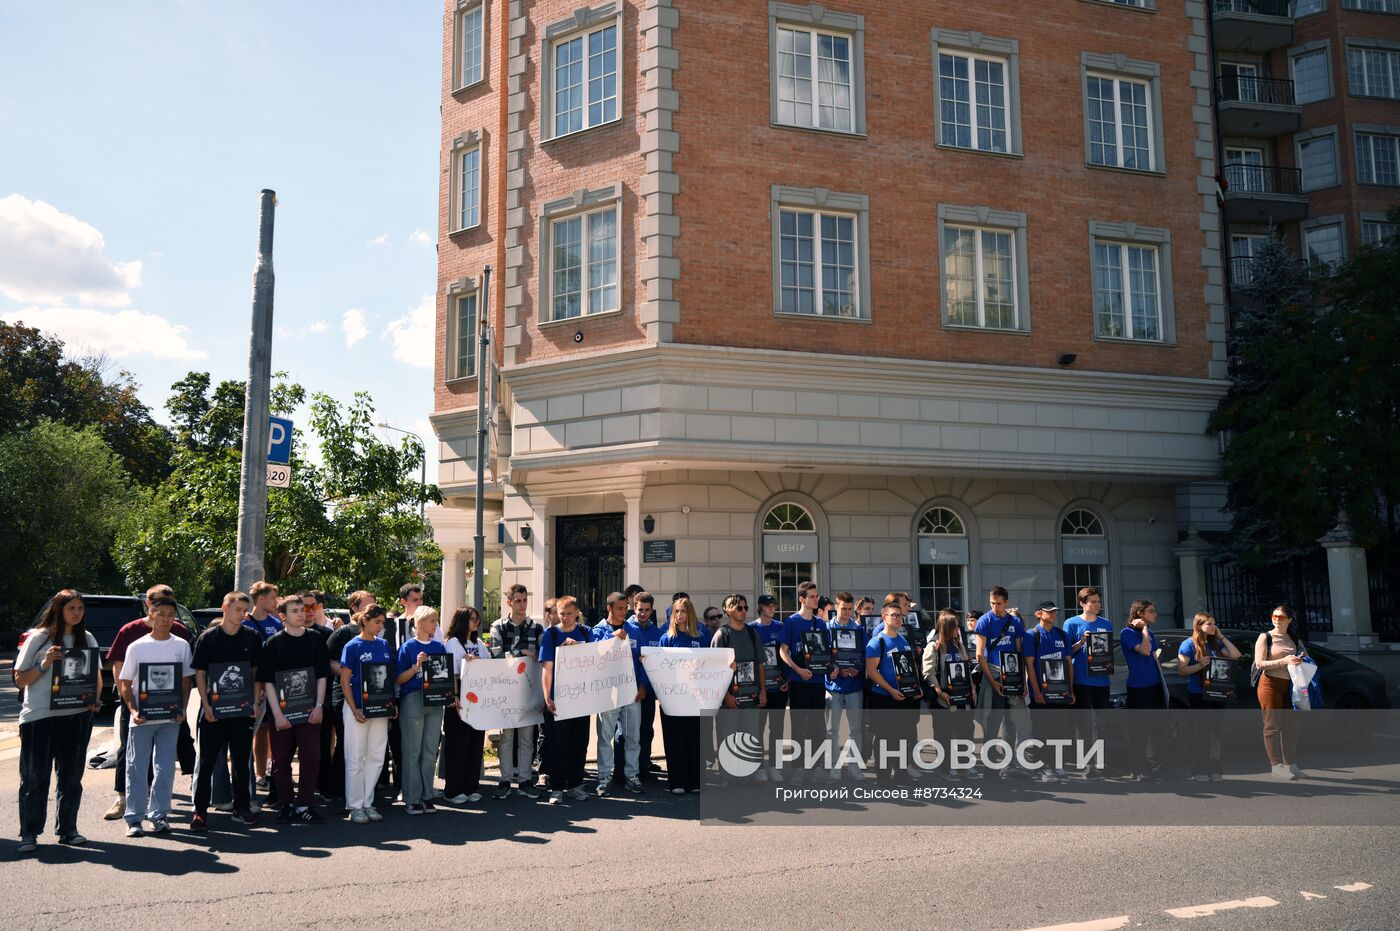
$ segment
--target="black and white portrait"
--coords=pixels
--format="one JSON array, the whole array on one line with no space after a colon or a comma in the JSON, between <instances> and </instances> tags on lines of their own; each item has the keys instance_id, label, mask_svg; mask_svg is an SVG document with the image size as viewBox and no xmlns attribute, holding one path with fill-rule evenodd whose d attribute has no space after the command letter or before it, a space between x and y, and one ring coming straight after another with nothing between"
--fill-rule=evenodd
<instances>
[{"instance_id":1,"label":"black and white portrait","mask_svg":"<svg viewBox=\"0 0 1400 931\"><path fill-rule=\"evenodd\" d=\"M967 667L965 662L958 661L949 664L948 668L950 682L955 682L967 679Z\"/></svg>"},{"instance_id":2,"label":"black and white portrait","mask_svg":"<svg viewBox=\"0 0 1400 931\"><path fill-rule=\"evenodd\" d=\"M1045 679L1049 683L1058 683L1063 684L1066 680L1066 673L1063 659L1045 659L1042 664Z\"/></svg>"},{"instance_id":3,"label":"black and white portrait","mask_svg":"<svg viewBox=\"0 0 1400 931\"><path fill-rule=\"evenodd\" d=\"M1109 652L1109 634L1106 632L1091 632L1090 636L1089 647L1090 652L1097 654L1103 654Z\"/></svg>"},{"instance_id":4,"label":"black and white portrait","mask_svg":"<svg viewBox=\"0 0 1400 931\"><path fill-rule=\"evenodd\" d=\"M1020 673L1020 660L1019 656L1013 653L1007 653L1003 655L1003 661L1004 671L1007 676L1014 676Z\"/></svg>"},{"instance_id":5,"label":"black and white portrait","mask_svg":"<svg viewBox=\"0 0 1400 931\"><path fill-rule=\"evenodd\" d=\"M374 665L367 668L366 672L368 688L372 692L383 692L387 678L387 667L383 665Z\"/></svg>"},{"instance_id":6,"label":"black and white portrait","mask_svg":"<svg viewBox=\"0 0 1400 931\"><path fill-rule=\"evenodd\" d=\"M755 684L755 671L752 663L746 662L741 662L736 665L735 674L735 679L736 683L742 686Z\"/></svg>"},{"instance_id":7,"label":"black and white portrait","mask_svg":"<svg viewBox=\"0 0 1400 931\"><path fill-rule=\"evenodd\" d=\"M240 667L235 664L228 664L216 681L216 690L232 693L240 692L247 687L246 679Z\"/></svg>"},{"instance_id":8,"label":"black and white portrait","mask_svg":"<svg viewBox=\"0 0 1400 931\"><path fill-rule=\"evenodd\" d=\"M289 701L305 698L309 693L309 685L310 675L309 670L303 669L289 670L283 679L282 690L284 698Z\"/></svg>"},{"instance_id":9,"label":"black and white portrait","mask_svg":"<svg viewBox=\"0 0 1400 931\"><path fill-rule=\"evenodd\" d=\"M65 680L83 679L88 673L88 656L86 651L76 650L67 653L63 660L61 676Z\"/></svg>"},{"instance_id":10,"label":"black and white portrait","mask_svg":"<svg viewBox=\"0 0 1400 931\"><path fill-rule=\"evenodd\" d=\"M165 664L152 664L145 667L146 677L146 691L151 692L165 692L174 690L175 673L173 665Z\"/></svg>"},{"instance_id":11,"label":"black and white portrait","mask_svg":"<svg viewBox=\"0 0 1400 931\"><path fill-rule=\"evenodd\" d=\"M855 650L857 647L857 638L855 630L843 630L836 630L835 637L836 647L841 650Z\"/></svg>"}]
</instances>

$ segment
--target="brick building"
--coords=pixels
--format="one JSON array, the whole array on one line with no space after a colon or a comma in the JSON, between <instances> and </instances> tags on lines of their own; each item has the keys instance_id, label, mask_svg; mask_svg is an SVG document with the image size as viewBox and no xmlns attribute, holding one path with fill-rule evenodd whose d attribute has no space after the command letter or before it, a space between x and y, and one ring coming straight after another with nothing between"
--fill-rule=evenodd
<instances>
[{"instance_id":1,"label":"brick building","mask_svg":"<svg viewBox=\"0 0 1400 931\"><path fill-rule=\"evenodd\" d=\"M470 338L482 313L495 325L496 382L486 480L490 587L521 581L537 594L577 594L595 617L601 597L633 580L663 595L685 589L702 608L730 592L774 591L788 608L800 580L871 595L907 588L924 607L979 608L990 585L1005 583L1021 606L1093 582L1106 588L1106 614L1120 620L1132 598L1153 598L1167 615L1201 603L1194 572L1183 582L1176 551L1188 528L1219 508L1218 451L1204 424L1225 386L1225 298L1209 15L1202 0L1166 4L1063 0L1046 16L1010 0L960 5L898 0L813 4L727 0L623 0L584 7L576 0L447 0L444 23L435 427L445 505L431 513L445 556L444 608L463 602L473 523L477 376ZM494 280L483 298L480 272L490 264Z\"/></svg>"}]
</instances>

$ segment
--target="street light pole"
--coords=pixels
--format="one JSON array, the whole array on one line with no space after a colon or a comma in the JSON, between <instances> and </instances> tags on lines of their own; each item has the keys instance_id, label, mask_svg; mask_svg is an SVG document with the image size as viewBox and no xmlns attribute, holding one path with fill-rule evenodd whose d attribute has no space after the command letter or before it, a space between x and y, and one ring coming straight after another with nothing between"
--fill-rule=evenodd
<instances>
[{"instance_id":1,"label":"street light pole","mask_svg":"<svg viewBox=\"0 0 1400 931\"><path fill-rule=\"evenodd\" d=\"M276 195L272 190L265 189L260 192L260 234L254 277L248 373L246 389L235 569L235 589L246 592L265 576L264 557L267 504L266 474L268 451L274 280L272 253Z\"/></svg>"},{"instance_id":2,"label":"street light pole","mask_svg":"<svg viewBox=\"0 0 1400 931\"><path fill-rule=\"evenodd\" d=\"M479 336L476 373L477 377L477 434L475 472L475 522L473 580L473 604L480 612L484 607L484 469L487 452L488 429L485 414L485 399L488 381L489 339L488 321L490 314L489 290L492 268L487 264L483 269L477 326Z\"/></svg>"}]
</instances>

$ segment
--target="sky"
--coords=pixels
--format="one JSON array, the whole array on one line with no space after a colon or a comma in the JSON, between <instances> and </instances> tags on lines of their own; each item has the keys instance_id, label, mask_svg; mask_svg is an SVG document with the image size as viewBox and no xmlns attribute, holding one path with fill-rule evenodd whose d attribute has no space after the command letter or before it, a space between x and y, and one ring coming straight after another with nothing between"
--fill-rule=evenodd
<instances>
[{"instance_id":1,"label":"sky","mask_svg":"<svg viewBox=\"0 0 1400 931\"><path fill-rule=\"evenodd\" d=\"M162 421L170 386L190 370L207 371L216 379L246 377L260 189L277 191L273 366L303 386L344 400L360 389L371 393L382 421L419 433L429 442L429 481L435 478L434 442L427 418L432 402L442 5L436 0L322 2L245 0L233 3L131 0L106 5L59 0L0 0L0 318L37 327L64 340L73 356L99 352L141 384L141 397Z\"/></svg>"}]
</instances>

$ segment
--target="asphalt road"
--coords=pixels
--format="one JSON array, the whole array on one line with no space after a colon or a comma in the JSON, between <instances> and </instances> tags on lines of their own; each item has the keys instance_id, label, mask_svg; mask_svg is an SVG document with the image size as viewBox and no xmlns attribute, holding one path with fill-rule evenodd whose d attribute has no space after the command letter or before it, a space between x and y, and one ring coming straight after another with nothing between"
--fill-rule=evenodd
<instances>
[{"instance_id":1,"label":"asphalt road","mask_svg":"<svg viewBox=\"0 0 1400 931\"><path fill-rule=\"evenodd\" d=\"M111 798L111 771L89 770L79 824L91 841L85 849L60 848L47 836L37 855L18 858L11 841L0 841L0 871L9 894L5 910L10 928L88 926L113 919L143 929L240 926L329 927L384 925L442 928L448 921L542 927L673 928L812 924L934 929L1288 928L1373 929L1400 927L1399 836L1393 827L1286 827L1293 800L1279 802L1277 824L1252 827L1007 827L981 828L713 826L699 822L697 798L667 796L651 783L645 796L587 800L561 810L514 798L416 818L391 808L382 823L360 826L338 821L321 826L234 828L226 816L214 815L205 838L186 833L187 811L178 801L170 835L127 840L118 823L99 819ZM0 834L16 834L17 759L0 753ZM188 777L176 777L177 798L188 792Z\"/></svg>"}]
</instances>

